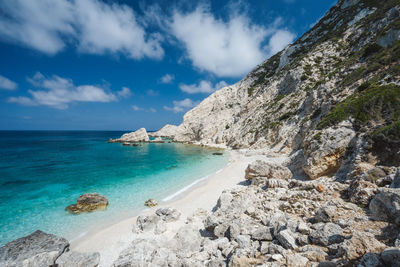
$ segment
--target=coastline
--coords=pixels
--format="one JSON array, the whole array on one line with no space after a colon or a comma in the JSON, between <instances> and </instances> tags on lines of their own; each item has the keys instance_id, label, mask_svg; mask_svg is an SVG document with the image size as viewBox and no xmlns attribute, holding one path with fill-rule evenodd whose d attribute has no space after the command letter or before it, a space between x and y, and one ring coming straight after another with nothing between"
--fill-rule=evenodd
<instances>
[{"instance_id":1,"label":"coastline","mask_svg":"<svg viewBox=\"0 0 400 267\"><path fill-rule=\"evenodd\" d=\"M167 201L162 200L157 207L148 208L129 218L123 219L117 222L102 228L92 230L82 236L70 241L71 245L70 248L72 251L87 252L100 252L100 266L110 266L122 250L129 246L133 238L132 230L138 216L149 214L162 207L172 207L177 209L182 213L181 219L174 223L174 228L178 228L184 224L185 219L194 213L199 209L203 209L210 212L215 205L220 195L223 191L239 185L244 179L244 172L249 163L257 159L266 157L257 155L249 157L238 151L230 151L230 156L229 163L222 169L213 174L209 175L194 182L190 185L165 198Z\"/></svg>"}]
</instances>

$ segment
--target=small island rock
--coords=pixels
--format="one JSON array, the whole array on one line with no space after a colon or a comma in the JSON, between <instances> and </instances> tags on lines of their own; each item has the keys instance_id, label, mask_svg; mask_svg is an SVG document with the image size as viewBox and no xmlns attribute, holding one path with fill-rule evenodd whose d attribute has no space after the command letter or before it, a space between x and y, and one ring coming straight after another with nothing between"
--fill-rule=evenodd
<instances>
[{"instance_id":1,"label":"small island rock","mask_svg":"<svg viewBox=\"0 0 400 267\"><path fill-rule=\"evenodd\" d=\"M149 207L153 207L158 205L158 204L157 200L153 199L149 199L147 200L146 200L144 204Z\"/></svg>"},{"instance_id":2,"label":"small island rock","mask_svg":"<svg viewBox=\"0 0 400 267\"><path fill-rule=\"evenodd\" d=\"M84 212L90 212L98 210L105 210L108 204L108 199L104 196L97 193L86 193L88 194L84 194L79 197L76 204L73 204L66 207L66 210L72 213L77 214Z\"/></svg>"},{"instance_id":3,"label":"small island rock","mask_svg":"<svg viewBox=\"0 0 400 267\"><path fill-rule=\"evenodd\" d=\"M123 134L120 138L115 139L111 139L108 141L109 143L120 142L124 143L127 142L148 142L150 141L149 137L145 128L140 128L140 129L134 132L127 133Z\"/></svg>"}]
</instances>

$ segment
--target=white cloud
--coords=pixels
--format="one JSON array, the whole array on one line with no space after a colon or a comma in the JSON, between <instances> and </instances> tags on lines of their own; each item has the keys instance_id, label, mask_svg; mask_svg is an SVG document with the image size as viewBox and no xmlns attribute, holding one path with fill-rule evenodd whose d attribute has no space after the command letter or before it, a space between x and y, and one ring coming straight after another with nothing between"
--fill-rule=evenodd
<instances>
[{"instance_id":1,"label":"white cloud","mask_svg":"<svg viewBox=\"0 0 400 267\"><path fill-rule=\"evenodd\" d=\"M111 53L121 53L131 58L138 59L147 57L159 59L163 57L164 52L160 44L160 34L147 34L145 29L139 24L135 14L131 8L125 5L120 5L116 3L110 4L97 0L42 0L38 1L24 0L2 0L1 5L2 13L8 16L0 16L0 37L7 40L18 43L47 54L55 54L64 49L67 44L76 44L79 50L84 53L98 54Z\"/></svg>"},{"instance_id":2,"label":"white cloud","mask_svg":"<svg viewBox=\"0 0 400 267\"><path fill-rule=\"evenodd\" d=\"M199 102L197 101L192 101L191 99L187 98L186 99L179 101L173 101L173 107L164 106L164 109L169 111L173 111L175 113L182 112L191 108L195 107Z\"/></svg>"},{"instance_id":3,"label":"white cloud","mask_svg":"<svg viewBox=\"0 0 400 267\"><path fill-rule=\"evenodd\" d=\"M140 107L136 105L132 105L132 109L135 111L142 111L155 113L156 111L156 109L152 108L145 109L145 108Z\"/></svg>"},{"instance_id":4,"label":"white cloud","mask_svg":"<svg viewBox=\"0 0 400 267\"><path fill-rule=\"evenodd\" d=\"M131 90L129 88L125 87L123 87L121 91L117 92L117 95L120 97L125 98L129 98L132 94Z\"/></svg>"},{"instance_id":5,"label":"white cloud","mask_svg":"<svg viewBox=\"0 0 400 267\"><path fill-rule=\"evenodd\" d=\"M68 108L68 104L75 102L107 102L116 101L117 97L111 93L107 93L104 89L97 86L89 85L85 85L75 86L72 80L60 77L55 75L50 78L48 78L38 72L33 77L27 80L35 87L39 90L27 90L32 97L11 97L7 100L12 103L17 103L23 105L33 106L42 105L48 106L59 109L64 109Z\"/></svg>"},{"instance_id":6,"label":"white cloud","mask_svg":"<svg viewBox=\"0 0 400 267\"><path fill-rule=\"evenodd\" d=\"M295 37L296 36L292 33L286 30L277 30L271 37L269 41L268 48L269 52L271 56L282 50L284 48L290 43L292 43Z\"/></svg>"},{"instance_id":7,"label":"white cloud","mask_svg":"<svg viewBox=\"0 0 400 267\"><path fill-rule=\"evenodd\" d=\"M278 31L278 26L282 19L278 19L267 28L265 27L253 24L246 15L233 13L227 21L216 18L205 6L199 6L193 12L185 13L176 10L173 15L172 19L169 23L170 33L178 39L184 46L186 50L186 55L191 61L196 68L214 73L218 76L229 77L237 77L245 74L262 61L269 55L269 47L263 45L267 37Z\"/></svg>"},{"instance_id":8,"label":"white cloud","mask_svg":"<svg viewBox=\"0 0 400 267\"><path fill-rule=\"evenodd\" d=\"M213 86L211 82L203 80L197 85L195 84L186 85L188 84L180 84L180 86L179 86L182 91L190 94L201 93L210 93L215 91L223 87L227 86L227 84L225 81L221 81L216 84Z\"/></svg>"},{"instance_id":9,"label":"white cloud","mask_svg":"<svg viewBox=\"0 0 400 267\"><path fill-rule=\"evenodd\" d=\"M18 87L17 83L16 83L1 75L0 76L0 89L10 90L14 90Z\"/></svg>"},{"instance_id":10,"label":"white cloud","mask_svg":"<svg viewBox=\"0 0 400 267\"><path fill-rule=\"evenodd\" d=\"M146 94L149 96L158 96L159 95L159 91L154 90L150 89L146 91Z\"/></svg>"},{"instance_id":11,"label":"white cloud","mask_svg":"<svg viewBox=\"0 0 400 267\"><path fill-rule=\"evenodd\" d=\"M142 108L141 108L136 105L132 105L132 109L135 111L140 111L144 109Z\"/></svg>"},{"instance_id":12,"label":"white cloud","mask_svg":"<svg viewBox=\"0 0 400 267\"><path fill-rule=\"evenodd\" d=\"M174 79L175 78L174 75L168 74L164 74L166 75L162 76L160 80L161 80L161 83L166 84L171 83Z\"/></svg>"}]
</instances>

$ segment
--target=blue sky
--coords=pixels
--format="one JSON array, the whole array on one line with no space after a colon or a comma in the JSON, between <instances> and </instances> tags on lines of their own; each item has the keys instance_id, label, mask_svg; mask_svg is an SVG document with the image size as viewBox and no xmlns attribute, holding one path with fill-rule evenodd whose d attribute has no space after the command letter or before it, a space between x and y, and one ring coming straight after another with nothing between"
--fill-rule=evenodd
<instances>
[{"instance_id":1,"label":"blue sky","mask_svg":"<svg viewBox=\"0 0 400 267\"><path fill-rule=\"evenodd\" d=\"M240 80L254 67L306 32L335 2L328 0L315 1L309 0L172 1L168 0L150 1L52 0L1 0L0 8L0 130L133 130L142 126L154 131L167 123L180 124L184 113L217 89Z\"/></svg>"}]
</instances>

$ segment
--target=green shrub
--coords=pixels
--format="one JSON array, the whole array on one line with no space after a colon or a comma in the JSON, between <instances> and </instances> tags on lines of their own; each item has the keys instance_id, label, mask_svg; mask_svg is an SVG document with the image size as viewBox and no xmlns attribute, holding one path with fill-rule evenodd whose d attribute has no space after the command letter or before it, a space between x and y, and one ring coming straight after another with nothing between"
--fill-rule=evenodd
<instances>
[{"instance_id":1,"label":"green shrub","mask_svg":"<svg viewBox=\"0 0 400 267\"><path fill-rule=\"evenodd\" d=\"M367 45L364 49L364 51L362 57L365 58L370 56L381 51L382 49L382 48L379 44L375 43L374 43Z\"/></svg>"},{"instance_id":2,"label":"green shrub","mask_svg":"<svg viewBox=\"0 0 400 267\"><path fill-rule=\"evenodd\" d=\"M381 86L371 86L361 92L358 92L348 97L343 101L337 104L318 124L317 128L322 129L338 123L350 117L354 117L357 125L365 125L369 120L379 121L381 120L390 121L395 114L400 110L400 87L393 84Z\"/></svg>"},{"instance_id":3,"label":"green shrub","mask_svg":"<svg viewBox=\"0 0 400 267\"><path fill-rule=\"evenodd\" d=\"M253 87L249 87L247 90L249 98L250 97L253 95L254 89Z\"/></svg>"}]
</instances>

